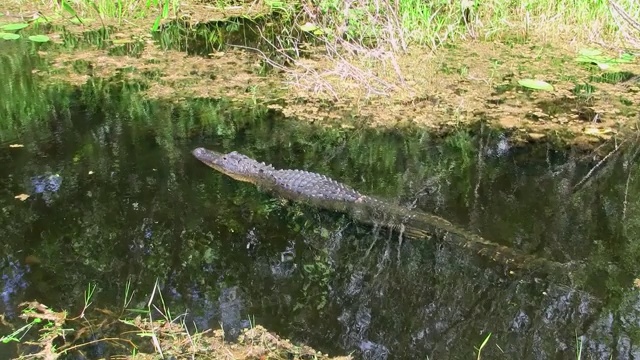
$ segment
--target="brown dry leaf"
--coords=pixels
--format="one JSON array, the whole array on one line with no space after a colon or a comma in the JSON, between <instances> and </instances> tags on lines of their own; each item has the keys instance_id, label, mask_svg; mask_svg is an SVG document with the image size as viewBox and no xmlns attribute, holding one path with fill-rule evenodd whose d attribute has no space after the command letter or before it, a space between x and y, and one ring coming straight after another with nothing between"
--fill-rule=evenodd
<instances>
[{"instance_id":1,"label":"brown dry leaf","mask_svg":"<svg viewBox=\"0 0 640 360\"><path fill-rule=\"evenodd\" d=\"M19 199L20 201L24 201L30 197L30 195L26 194L19 194L14 197L15 199Z\"/></svg>"},{"instance_id":2,"label":"brown dry leaf","mask_svg":"<svg viewBox=\"0 0 640 360\"><path fill-rule=\"evenodd\" d=\"M24 302L20 304L21 307L24 306L29 310L33 310L35 311L24 312L20 317L24 319L37 318L51 321L58 325L63 324L66 318L66 312L55 312L48 308L47 306L36 301L30 302Z\"/></svg>"}]
</instances>

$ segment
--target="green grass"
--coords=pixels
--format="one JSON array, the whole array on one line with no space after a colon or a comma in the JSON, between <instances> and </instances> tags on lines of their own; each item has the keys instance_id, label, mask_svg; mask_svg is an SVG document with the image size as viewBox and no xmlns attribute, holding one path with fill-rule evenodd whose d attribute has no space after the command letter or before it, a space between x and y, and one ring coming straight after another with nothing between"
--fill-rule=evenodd
<instances>
[{"instance_id":1,"label":"green grass","mask_svg":"<svg viewBox=\"0 0 640 360\"><path fill-rule=\"evenodd\" d=\"M170 11L175 13L179 5L179 0L146 0L142 1L138 0L81 0L77 2L68 0L59 0L58 6L64 10L70 12L88 9L93 10L102 17L119 19L134 18L141 18L146 16L151 12L160 10L167 17Z\"/></svg>"},{"instance_id":2,"label":"green grass","mask_svg":"<svg viewBox=\"0 0 640 360\"><path fill-rule=\"evenodd\" d=\"M507 37L515 31L520 36L526 37L531 35L552 36L562 33L570 37L607 37L616 35L618 29L609 9L607 0L582 1L528 0L513 1L493 0L450 0L425 2L421 0L399 0L399 19L404 32L412 42L435 44L452 38L469 37L488 39ZM617 2L633 19L640 20L640 3L635 0L618 0ZM368 0L361 0L356 3L373 2Z\"/></svg>"},{"instance_id":3,"label":"green grass","mask_svg":"<svg viewBox=\"0 0 640 360\"><path fill-rule=\"evenodd\" d=\"M316 22L325 36L347 38L351 43L370 44L373 38L379 43L390 44L397 48L404 42L436 46L449 40L469 37L493 40L507 37L552 36L563 34L569 37L586 38L615 36L619 29L609 9L608 0L577 1L573 0L524 0L514 1L492 0L436 0L432 1L416 0L357 0L350 2L338 0L316 0L309 2L289 0L263 0L273 11L293 15L284 21L297 22L286 25L292 27L303 24L307 21ZM180 4L179 0L45 0L41 2L34 0L12 0L19 5L48 5L70 13L97 13L101 18L134 19L151 15L166 18L177 14ZM618 0L617 4L629 14L632 19L640 20L640 2L633 0ZM227 0L210 0L210 5L222 8L237 5L243 2ZM250 3L245 2L244 6L249 7Z\"/></svg>"},{"instance_id":4,"label":"green grass","mask_svg":"<svg viewBox=\"0 0 640 360\"><path fill-rule=\"evenodd\" d=\"M487 344L492 334L493 333L489 333L478 348L476 349L477 351L477 360L480 360L481 358L481 353Z\"/></svg>"}]
</instances>

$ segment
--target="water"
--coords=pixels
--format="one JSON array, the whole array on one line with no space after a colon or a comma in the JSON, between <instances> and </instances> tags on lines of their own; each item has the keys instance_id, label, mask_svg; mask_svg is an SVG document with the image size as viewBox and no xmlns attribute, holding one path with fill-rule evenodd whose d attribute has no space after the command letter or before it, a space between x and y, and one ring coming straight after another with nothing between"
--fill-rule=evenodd
<instances>
[{"instance_id":1,"label":"water","mask_svg":"<svg viewBox=\"0 0 640 360\"><path fill-rule=\"evenodd\" d=\"M590 181L575 187L597 161L590 157L545 145L516 147L503 134L480 127L437 140L416 129L391 131L321 127L280 118L276 113L251 105L243 107L220 101L199 100L177 104L139 99L135 84L109 84L96 79L77 89L51 85L45 92L24 79L13 103L4 102L0 140L0 235L2 239L0 309L9 321L18 323L18 303L34 300L78 315L88 283L98 285L92 307L117 308L124 302L127 280L136 291L130 307L145 307L156 280L173 314L186 311L200 329L223 326L231 336L254 321L284 336L336 355L354 351L357 357L372 359L469 358L490 332L492 336L482 355L488 358L528 359L571 358L580 344L588 357L624 359L640 356L637 338L640 302L633 280L638 275L637 214L638 184L634 176L633 150L621 151ZM397 236L351 221L347 216L275 199L250 184L237 182L202 165L189 152L199 145L219 151L237 151L282 168L304 169L326 174L361 191L439 215L495 241L558 262L580 261L589 265L568 276L512 273L463 248L439 240L398 242ZM13 197L21 193L31 195L24 202Z\"/></svg>"}]
</instances>

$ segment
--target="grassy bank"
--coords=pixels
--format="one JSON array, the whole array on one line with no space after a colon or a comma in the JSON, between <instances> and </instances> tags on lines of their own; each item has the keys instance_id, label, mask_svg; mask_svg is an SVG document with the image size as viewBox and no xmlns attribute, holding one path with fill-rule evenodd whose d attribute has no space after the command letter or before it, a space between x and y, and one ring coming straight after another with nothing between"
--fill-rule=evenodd
<instances>
[{"instance_id":1,"label":"grassy bank","mask_svg":"<svg viewBox=\"0 0 640 360\"><path fill-rule=\"evenodd\" d=\"M60 11L69 15L88 16L124 20L148 17L170 18L179 14L184 7L192 4L201 4L210 10L228 11L259 8L278 15L277 20L290 26L289 30L303 29L323 38L335 40L344 39L353 44L383 44L395 50L402 49L413 44L435 46L451 41L464 39L506 40L538 38L547 40L561 38L565 40L610 42L640 31L633 19L640 19L640 3L634 0L619 0L615 2L607 0L577 1L527 0L512 1L490 0L443 0L433 1L411 0L359 0L347 2L339 0L315 0L311 1L269 0L241 1L219 0L181 2L176 0L77 0L73 1L65 0L8 0L8 5L12 10L21 9L30 11L36 8Z\"/></svg>"}]
</instances>

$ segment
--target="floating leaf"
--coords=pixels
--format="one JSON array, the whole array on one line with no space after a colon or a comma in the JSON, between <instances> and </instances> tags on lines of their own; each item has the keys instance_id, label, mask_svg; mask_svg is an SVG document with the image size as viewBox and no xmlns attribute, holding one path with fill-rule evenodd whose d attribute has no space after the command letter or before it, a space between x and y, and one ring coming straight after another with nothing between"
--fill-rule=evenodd
<instances>
[{"instance_id":1,"label":"floating leaf","mask_svg":"<svg viewBox=\"0 0 640 360\"><path fill-rule=\"evenodd\" d=\"M7 40L15 40L20 38L21 37L19 34L9 33L0 32L0 39Z\"/></svg>"},{"instance_id":2,"label":"floating leaf","mask_svg":"<svg viewBox=\"0 0 640 360\"><path fill-rule=\"evenodd\" d=\"M518 81L518 84L524 87L537 90L553 91L554 89L552 85L546 82L541 80L531 79L523 79Z\"/></svg>"},{"instance_id":3,"label":"floating leaf","mask_svg":"<svg viewBox=\"0 0 640 360\"><path fill-rule=\"evenodd\" d=\"M29 195L27 194L19 194L14 197L15 199L19 199L20 201L24 201L29 198Z\"/></svg>"},{"instance_id":4,"label":"floating leaf","mask_svg":"<svg viewBox=\"0 0 640 360\"><path fill-rule=\"evenodd\" d=\"M622 60L626 62L630 62L634 60L634 58L635 58L633 54L626 53L622 53L624 54L620 55L620 60Z\"/></svg>"},{"instance_id":5,"label":"floating leaf","mask_svg":"<svg viewBox=\"0 0 640 360\"><path fill-rule=\"evenodd\" d=\"M9 147L12 148L22 148L25 146L22 144L10 144Z\"/></svg>"},{"instance_id":6,"label":"floating leaf","mask_svg":"<svg viewBox=\"0 0 640 360\"><path fill-rule=\"evenodd\" d=\"M580 56L575 59L576 62L591 63L607 62L608 60L607 58L600 56L592 56L594 57L580 55Z\"/></svg>"},{"instance_id":7,"label":"floating leaf","mask_svg":"<svg viewBox=\"0 0 640 360\"><path fill-rule=\"evenodd\" d=\"M40 42L42 43L50 41L50 39L48 36L44 35L31 35L33 36L29 36L28 39L34 42Z\"/></svg>"},{"instance_id":8,"label":"floating leaf","mask_svg":"<svg viewBox=\"0 0 640 360\"><path fill-rule=\"evenodd\" d=\"M27 23L14 23L10 24L7 24L0 26L0 29L7 31L15 31L20 30L29 26L29 24Z\"/></svg>"},{"instance_id":9,"label":"floating leaf","mask_svg":"<svg viewBox=\"0 0 640 360\"><path fill-rule=\"evenodd\" d=\"M633 62L633 58L629 58L628 56L621 56L621 57L613 59L610 59L610 62L620 64Z\"/></svg>"},{"instance_id":10,"label":"floating leaf","mask_svg":"<svg viewBox=\"0 0 640 360\"><path fill-rule=\"evenodd\" d=\"M595 49L581 49L579 52L580 55L588 57L600 56L603 53L599 50Z\"/></svg>"},{"instance_id":11,"label":"floating leaf","mask_svg":"<svg viewBox=\"0 0 640 360\"><path fill-rule=\"evenodd\" d=\"M615 64L628 63L633 61L634 57L632 54L625 53L621 54L618 58L613 58L609 56L604 55L601 51L592 49L584 49L579 51L579 55L576 59L577 62L593 63L602 69L607 67L608 64Z\"/></svg>"}]
</instances>

